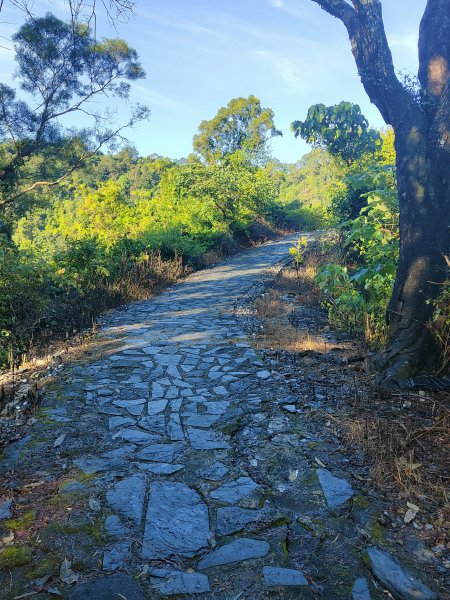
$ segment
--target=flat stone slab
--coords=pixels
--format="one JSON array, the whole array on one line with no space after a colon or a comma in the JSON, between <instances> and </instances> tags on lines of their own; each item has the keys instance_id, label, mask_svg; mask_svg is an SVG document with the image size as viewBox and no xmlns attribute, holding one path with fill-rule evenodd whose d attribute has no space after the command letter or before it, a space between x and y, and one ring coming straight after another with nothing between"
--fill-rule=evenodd
<instances>
[{"instance_id":1,"label":"flat stone slab","mask_svg":"<svg viewBox=\"0 0 450 600\"><path fill-rule=\"evenodd\" d=\"M120 518L116 515L110 515L105 519L104 526L107 532L110 536L118 538L123 537L127 534L128 530L124 527L120 520Z\"/></svg>"},{"instance_id":2,"label":"flat stone slab","mask_svg":"<svg viewBox=\"0 0 450 600\"><path fill-rule=\"evenodd\" d=\"M247 538L241 538L232 541L232 542L215 550L201 559L198 565L198 569L204 569L216 566L234 563L263 557L267 555L270 549L268 542L262 540L258 540Z\"/></svg>"},{"instance_id":3,"label":"flat stone slab","mask_svg":"<svg viewBox=\"0 0 450 600\"><path fill-rule=\"evenodd\" d=\"M205 593L210 591L210 586L208 578L205 574L198 573L174 572L164 582L159 585L159 589L160 593L167 596L179 594L192 594Z\"/></svg>"},{"instance_id":4,"label":"flat stone slab","mask_svg":"<svg viewBox=\"0 0 450 600\"><path fill-rule=\"evenodd\" d=\"M352 590L352 600L371 600L371 598L367 580L364 578L360 578L355 581L354 586Z\"/></svg>"},{"instance_id":5,"label":"flat stone slab","mask_svg":"<svg viewBox=\"0 0 450 600\"><path fill-rule=\"evenodd\" d=\"M2 520L10 518L12 514L11 509L12 504L13 500L12 499L8 499L0 504L0 520Z\"/></svg>"},{"instance_id":6,"label":"flat stone slab","mask_svg":"<svg viewBox=\"0 0 450 600\"><path fill-rule=\"evenodd\" d=\"M208 509L198 493L182 483L168 482L156 482L151 485L142 549L142 558L152 560L179 557L189 558L195 556L199 551L209 547L208 541L210 537Z\"/></svg>"},{"instance_id":7,"label":"flat stone slab","mask_svg":"<svg viewBox=\"0 0 450 600\"><path fill-rule=\"evenodd\" d=\"M106 471L111 468L117 465L117 461L102 458L90 457L84 457L86 458L74 459L73 464L83 472L88 475L97 473L98 472Z\"/></svg>"},{"instance_id":8,"label":"flat stone slab","mask_svg":"<svg viewBox=\"0 0 450 600\"><path fill-rule=\"evenodd\" d=\"M137 429L126 428L119 431L118 434L120 438L128 442L140 445L148 444L152 442L156 442L161 440L162 435L160 435Z\"/></svg>"},{"instance_id":9,"label":"flat stone slab","mask_svg":"<svg viewBox=\"0 0 450 600\"><path fill-rule=\"evenodd\" d=\"M227 507L225 508L219 508L217 512L217 517L216 530L219 535L228 535L240 531L248 524L256 521L261 518L263 511L259 510L245 509L238 507Z\"/></svg>"},{"instance_id":10,"label":"flat stone slab","mask_svg":"<svg viewBox=\"0 0 450 600\"><path fill-rule=\"evenodd\" d=\"M106 494L106 498L111 507L124 515L131 520L138 526L142 519L142 515L146 484L146 479L144 475L137 474L129 478L120 481L113 486Z\"/></svg>"},{"instance_id":11,"label":"flat stone slab","mask_svg":"<svg viewBox=\"0 0 450 600\"><path fill-rule=\"evenodd\" d=\"M327 504L331 508L335 508L343 504L353 496L354 492L350 484L346 480L335 477L328 471L324 469L317 469L316 472L320 482Z\"/></svg>"},{"instance_id":12,"label":"flat stone slab","mask_svg":"<svg viewBox=\"0 0 450 600\"><path fill-rule=\"evenodd\" d=\"M146 600L146 597L132 576L121 573L105 577L103 577L79 584L69 594L67 600L110 600L122 598L129 600Z\"/></svg>"},{"instance_id":13,"label":"flat stone slab","mask_svg":"<svg viewBox=\"0 0 450 600\"><path fill-rule=\"evenodd\" d=\"M292 586L307 586L308 582L300 570L283 568L277 567L267 566L263 568L263 573L265 584L269 587Z\"/></svg>"},{"instance_id":14,"label":"flat stone slab","mask_svg":"<svg viewBox=\"0 0 450 600\"><path fill-rule=\"evenodd\" d=\"M219 481L223 479L227 475L229 471L227 467L221 462L217 461L209 467L200 471L199 476L205 479L212 481Z\"/></svg>"},{"instance_id":15,"label":"flat stone slab","mask_svg":"<svg viewBox=\"0 0 450 600\"><path fill-rule=\"evenodd\" d=\"M147 412L149 416L159 414L164 411L169 401L165 400L156 400L148 403Z\"/></svg>"},{"instance_id":16,"label":"flat stone slab","mask_svg":"<svg viewBox=\"0 0 450 600\"><path fill-rule=\"evenodd\" d=\"M187 428L190 445L195 449L201 450L218 449L227 449L231 447L229 443L219 434L213 431L211 431L189 427Z\"/></svg>"},{"instance_id":17,"label":"flat stone slab","mask_svg":"<svg viewBox=\"0 0 450 600\"><path fill-rule=\"evenodd\" d=\"M183 464L158 463L141 463L139 466L140 469L144 471L159 475L170 475L180 471L185 468Z\"/></svg>"},{"instance_id":18,"label":"flat stone slab","mask_svg":"<svg viewBox=\"0 0 450 600\"><path fill-rule=\"evenodd\" d=\"M127 559L130 553L131 545L131 541L120 541L113 545L104 553L102 565L102 569L105 571L113 571L118 569L122 567Z\"/></svg>"},{"instance_id":19,"label":"flat stone slab","mask_svg":"<svg viewBox=\"0 0 450 600\"><path fill-rule=\"evenodd\" d=\"M373 547L367 550L370 562L371 568L375 576L393 595L396 599L405 600L436 600L438 596L408 572L396 562L390 554Z\"/></svg>"},{"instance_id":20,"label":"flat stone slab","mask_svg":"<svg viewBox=\"0 0 450 600\"><path fill-rule=\"evenodd\" d=\"M152 462L158 462L169 463L173 462L175 455L179 453L183 448L182 444L155 444L142 449L137 455L140 460L146 460Z\"/></svg>"},{"instance_id":21,"label":"flat stone slab","mask_svg":"<svg viewBox=\"0 0 450 600\"><path fill-rule=\"evenodd\" d=\"M160 415L154 415L141 417L138 422L138 426L150 432L161 435L165 435L165 420L164 415L158 414Z\"/></svg>"},{"instance_id":22,"label":"flat stone slab","mask_svg":"<svg viewBox=\"0 0 450 600\"><path fill-rule=\"evenodd\" d=\"M204 428L208 428L212 426L216 422L220 419L220 415L208 414L196 414L190 416L186 419L185 423L190 426Z\"/></svg>"},{"instance_id":23,"label":"flat stone slab","mask_svg":"<svg viewBox=\"0 0 450 600\"><path fill-rule=\"evenodd\" d=\"M240 478L232 482L223 485L210 493L211 498L223 502L230 504L235 504L261 487L249 477L240 477Z\"/></svg>"},{"instance_id":24,"label":"flat stone slab","mask_svg":"<svg viewBox=\"0 0 450 600\"><path fill-rule=\"evenodd\" d=\"M21 439L10 444L4 449L2 457L0 460L0 473L5 473L15 469L19 461L21 451L25 448L25 447L32 439L31 435L27 435L27 436Z\"/></svg>"}]
</instances>

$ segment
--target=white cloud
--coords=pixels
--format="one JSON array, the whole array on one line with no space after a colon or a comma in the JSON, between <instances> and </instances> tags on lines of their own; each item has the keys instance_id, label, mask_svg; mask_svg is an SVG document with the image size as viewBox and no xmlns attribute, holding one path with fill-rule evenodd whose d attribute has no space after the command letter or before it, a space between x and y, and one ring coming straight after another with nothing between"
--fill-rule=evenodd
<instances>
[{"instance_id":1,"label":"white cloud","mask_svg":"<svg viewBox=\"0 0 450 600\"><path fill-rule=\"evenodd\" d=\"M298 91L305 87L303 79L301 77L298 69L292 61L282 54L278 52L263 50L257 50L253 53L274 69L281 79L292 89Z\"/></svg>"},{"instance_id":2,"label":"white cloud","mask_svg":"<svg viewBox=\"0 0 450 600\"><path fill-rule=\"evenodd\" d=\"M180 111L184 106L178 101L165 95L139 84L133 83L132 85L132 89L135 95L140 97L142 101L148 104L151 109L154 106L171 111Z\"/></svg>"},{"instance_id":3,"label":"white cloud","mask_svg":"<svg viewBox=\"0 0 450 600\"><path fill-rule=\"evenodd\" d=\"M269 0L269 2L273 7L278 8L283 8L285 7L285 3L284 0Z\"/></svg>"},{"instance_id":4,"label":"white cloud","mask_svg":"<svg viewBox=\"0 0 450 600\"><path fill-rule=\"evenodd\" d=\"M418 39L417 34L413 34L399 35L391 35L389 40L392 47L397 47L402 48L414 53L417 53L418 49Z\"/></svg>"}]
</instances>

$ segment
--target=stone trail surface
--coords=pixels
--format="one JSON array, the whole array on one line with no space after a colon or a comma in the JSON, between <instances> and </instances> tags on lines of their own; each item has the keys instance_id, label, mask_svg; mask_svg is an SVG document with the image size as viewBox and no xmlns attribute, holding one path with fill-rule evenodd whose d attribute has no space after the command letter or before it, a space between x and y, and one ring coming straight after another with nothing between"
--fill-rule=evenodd
<instances>
[{"instance_id":1,"label":"stone trail surface","mask_svg":"<svg viewBox=\"0 0 450 600\"><path fill-rule=\"evenodd\" d=\"M40 534L42 556L69 557L80 582L62 590L70 600L113 598L162 598L170 596L252 600L268 598L384 598L383 584L398 598L411 598L411 584L416 598L435 598L433 593L384 556L369 550L374 575L362 560L368 542L362 533L375 517L375 508L364 502L351 504L355 492L347 480L344 463L330 462L327 470L318 468L308 444L314 432L308 432L286 381L252 348L244 328L242 297L257 294L270 267L288 256L288 249L297 235L244 253L214 268L196 274L153 299L131 305L106 317L101 331L88 350L92 357L66 370L47 397L31 436L6 452L7 470L17 464L16 482L31 472L57 487L49 507L53 521ZM10 597L28 592L26 580L16 579ZM11 503L2 504L0 515L10 515ZM392 568L399 584L392 584Z\"/></svg>"}]
</instances>

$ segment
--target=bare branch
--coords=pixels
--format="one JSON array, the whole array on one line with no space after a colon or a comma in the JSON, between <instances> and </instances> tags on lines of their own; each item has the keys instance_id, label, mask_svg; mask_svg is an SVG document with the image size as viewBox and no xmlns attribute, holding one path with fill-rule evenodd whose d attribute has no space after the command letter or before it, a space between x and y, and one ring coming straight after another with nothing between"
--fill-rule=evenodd
<instances>
[{"instance_id":1,"label":"bare branch","mask_svg":"<svg viewBox=\"0 0 450 600\"><path fill-rule=\"evenodd\" d=\"M343 22L347 26L354 17L355 13L354 9L344 0L313 0L313 2L316 2L320 7L331 15L337 18Z\"/></svg>"},{"instance_id":2,"label":"bare branch","mask_svg":"<svg viewBox=\"0 0 450 600\"><path fill-rule=\"evenodd\" d=\"M395 127L400 125L404 118L405 112L416 113L419 119L420 111L414 100L401 84L396 76L391 53L387 40L383 22L381 0L352 0L353 8L344 0L311 0L318 4L327 12L340 19L346 26L350 40L353 53L363 85L370 99L379 109L385 121ZM450 0L440 0L449 2Z\"/></svg>"}]
</instances>

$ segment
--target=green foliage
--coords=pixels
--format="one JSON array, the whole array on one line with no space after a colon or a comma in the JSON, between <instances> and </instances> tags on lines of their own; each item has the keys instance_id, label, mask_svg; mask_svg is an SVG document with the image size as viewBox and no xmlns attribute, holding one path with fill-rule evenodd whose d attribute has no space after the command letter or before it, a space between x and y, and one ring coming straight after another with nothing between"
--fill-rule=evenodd
<instances>
[{"instance_id":1,"label":"green foliage","mask_svg":"<svg viewBox=\"0 0 450 600\"><path fill-rule=\"evenodd\" d=\"M307 239L304 235L297 240L295 245L289 248L289 254L292 256L294 265L296 270L297 278L299 281L299 270L300 266L303 262L304 258L304 253L307 246Z\"/></svg>"},{"instance_id":2,"label":"green foliage","mask_svg":"<svg viewBox=\"0 0 450 600\"><path fill-rule=\"evenodd\" d=\"M314 146L326 149L334 156L338 156L349 164L366 154L375 152L380 142L380 134L375 130L370 128L367 120L361 112L360 107L349 102L342 102L336 105L327 107L323 104L317 104L310 107L305 121L296 121L292 123L291 127L296 137L300 136L306 141Z\"/></svg>"},{"instance_id":3,"label":"green foliage","mask_svg":"<svg viewBox=\"0 0 450 600\"><path fill-rule=\"evenodd\" d=\"M199 133L194 137L193 146L196 153L208 164L222 163L238 152L241 156L241 160L251 165L263 165L268 159L268 142L271 137L283 135L274 125L274 115L272 109L262 108L259 99L252 95L247 98L237 98L230 101L226 107L222 107L213 119L202 121L199 127Z\"/></svg>"},{"instance_id":4,"label":"green foliage","mask_svg":"<svg viewBox=\"0 0 450 600\"><path fill-rule=\"evenodd\" d=\"M320 269L316 277L316 283L324 294L324 304L328 309L331 320L343 327L358 332L364 332L368 340L376 345L383 344L385 332L385 314L394 283L399 248L398 205L394 178L391 167L377 167L353 177L359 179L358 185L366 187L377 187L365 195L367 202L356 219L343 223L344 237L344 246L348 251L348 258L353 262L351 270L336 264L326 265Z\"/></svg>"},{"instance_id":5,"label":"green foliage","mask_svg":"<svg viewBox=\"0 0 450 600\"><path fill-rule=\"evenodd\" d=\"M131 82L146 76L135 52L124 40L116 39L97 40L87 25L74 21L66 23L49 13L45 17L29 19L14 36L17 67L18 88L26 93L26 101L19 97L15 89L0 83L0 141L5 142L0 155L1 172L0 179L0 206L16 201L34 187L56 182L81 165L90 148L117 141L117 134L124 127L148 116L148 110L140 105L133 108L128 124L116 126L111 118L111 112L105 109L101 115L85 105L100 97L128 100ZM86 127L75 136L73 130L64 129L62 119L75 113L82 113ZM63 153L64 158L60 161L61 149L68 152ZM49 170L53 177L53 182L48 180ZM35 160L38 155L45 160ZM79 144L72 143L75 138Z\"/></svg>"}]
</instances>

